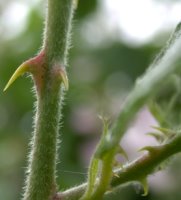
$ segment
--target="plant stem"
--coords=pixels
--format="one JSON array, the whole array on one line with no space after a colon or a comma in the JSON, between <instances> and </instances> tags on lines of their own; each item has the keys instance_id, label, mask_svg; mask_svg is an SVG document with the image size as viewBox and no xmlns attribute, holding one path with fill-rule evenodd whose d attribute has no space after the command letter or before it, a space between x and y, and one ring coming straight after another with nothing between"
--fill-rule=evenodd
<instances>
[{"instance_id":1,"label":"plant stem","mask_svg":"<svg viewBox=\"0 0 181 200\"><path fill-rule=\"evenodd\" d=\"M98 146L95 154L98 159L102 157L113 148L118 145L126 130L130 122L135 116L138 111L148 100L152 96L153 96L160 87L169 76L175 72L180 68L179 64L181 60L180 51L181 53L181 25L179 23L167 44L163 49L159 55L143 76L136 81L135 86L127 98L123 106L123 108L119 115L110 132Z\"/></svg>"},{"instance_id":2,"label":"plant stem","mask_svg":"<svg viewBox=\"0 0 181 200\"><path fill-rule=\"evenodd\" d=\"M113 150L108 153L110 154L105 155L103 159L100 161L102 161L102 165L100 175L100 177L98 181L97 187L96 187L95 191L92 196L89 200L93 200L92 199L96 200L100 200L102 199L105 192L109 189L109 185L111 178L113 174L113 162L112 157L114 157L116 150L117 149L113 149Z\"/></svg>"},{"instance_id":3,"label":"plant stem","mask_svg":"<svg viewBox=\"0 0 181 200\"><path fill-rule=\"evenodd\" d=\"M143 76L138 78L133 89L130 93L123 105L123 108L120 113L110 132L110 136L106 137L111 139L106 139L97 147L96 156L101 158L107 152L111 149L118 145L132 119L136 116L135 115L140 109L148 100L151 96L155 94L160 87L169 76L179 70L180 66L179 64L181 59L180 53L181 51L181 23L177 25L177 26L174 32L171 36L169 40L158 56Z\"/></svg>"},{"instance_id":4,"label":"plant stem","mask_svg":"<svg viewBox=\"0 0 181 200\"><path fill-rule=\"evenodd\" d=\"M36 73L33 74L36 90L37 88L37 107L35 119L34 135L32 140L31 153L29 159L29 164L24 196L23 200L48 200L53 199L56 194L56 168L57 146L59 127L59 122L61 114L61 101L63 97L63 93L61 87L62 80L60 78L59 70L66 65L66 59L68 47L68 40L73 10L73 0L48 0L48 8L44 40L43 49L42 47L43 57L41 52L36 58L37 64ZM40 56L41 60L38 60Z\"/></svg>"},{"instance_id":5,"label":"plant stem","mask_svg":"<svg viewBox=\"0 0 181 200\"><path fill-rule=\"evenodd\" d=\"M57 148L56 149L57 144L58 124L60 116L59 101L59 95L60 93L57 88L57 96L51 91L49 91L49 98L45 98L43 97L38 99L37 114L37 118L35 122L35 129L33 141L32 152L30 156L30 161L29 170L30 172L27 178L27 185L25 194L24 199L29 200L41 199L45 199L49 200L54 195L56 191L55 174L56 154Z\"/></svg>"},{"instance_id":6,"label":"plant stem","mask_svg":"<svg viewBox=\"0 0 181 200\"><path fill-rule=\"evenodd\" d=\"M47 58L50 65L51 63L55 61L60 61L62 65L66 63L67 53L67 52L69 45L69 38L70 34L72 17L73 9L73 0L48 0L48 12L46 20L46 24L44 40L43 47L45 49Z\"/></svg>"},{"instance_id":7,"label":"plant stem","mask_svg":"<svg viewBox=\"0 0 181 200\"><path fill-rule=\"evenodd\" d=\"M117 175L112 177L110 184L110 188L109 195L112 191L114 194L114 189L115 189L121 186L126 183L133 181L137 181L139 182L142 178L146 178L149 175L159 170L159 165L170 157L177 153L181 152L181 146L180 148L181 140L181 134L179 133L180 134L176 135L167 143L159 146L151 147L152 150L142 156L134 161L114 171L114 173ZM61 200L77 200L82 196L86 189L87 185L87 183L85 183L81 185L67 190L63 192L59 192L58 199ZM104 194L107 195L108 193ZM96 181L99 182L99 180Z\"/></svg>"},{"instance_id":8,"label":"plant stem","mask_svg":"<svg viewBox=\"0 0 181 200\"><path fill-rule=\"evenodd\" d=\"M111 165L114 161L114 157L117 152L113 150L118 148L120 141L124 134L130 122L139 110L147 101L157 90L161 84L163 84L165 79L166 79L173 73L180 68L179 64L181 59L180 57L181 45L181 25L179 23L167 44L162 50L158 57L155 60L144 75L144 76L140 78L136 81L135 86L124 103L123 108L118 117L116 121L106 135L102 137L100 142L98 144L95 152L93 158L102 160L102 167L100 171L101 177L105 177L106 179L105 183L98 181L94 194L91 198L87 198L85 193L83 197L86 197L85 200L90 199L100 199L108 187L111 180L111 176L112 170ZM109 158L107 163L105 157ZM115 154L110 154L110 152L115 152ZM92 173L90 168L89 173L90 174ZM141 179L143 182L143 177ZM89 182L88 186L91 184Z\"/></svg>"}]
</instances>

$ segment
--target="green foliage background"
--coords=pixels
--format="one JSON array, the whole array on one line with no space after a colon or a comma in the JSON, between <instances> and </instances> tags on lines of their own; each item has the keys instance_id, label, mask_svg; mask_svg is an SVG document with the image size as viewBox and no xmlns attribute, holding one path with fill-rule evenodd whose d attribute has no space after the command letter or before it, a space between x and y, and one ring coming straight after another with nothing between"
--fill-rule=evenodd
<instances>
[{"instance_id":1,"label":"green foliage background","mask_svg":"<svg viewBox=\"0 0 181 200\"><path fill-rule=\"evenodd\" d=\"M94 0L89 0L85 2L80 0L78 9L75 15L73 35L72 43L73 47L70 52L69 70L70 88L65 99L65 105L63 109L64 116L61 131L61 137L60 162L57 171L61 190L84 181L86 176L87 166L86 162L101 131L101 123L96 116L102 112L114 119L114 115L110 105L114 103L112 97L122 93L126 95L134 81L143 72L154 57L160 47L154 43L151 43L137 47L126 44L124 41L110 41L106 44L94 47L90 45L85 39L81 37L80 32L82 25L89 17L93 16L98 7L98 1ZM18 80L6 93L0 92L0 199L9 200L16 200L20 199L26 164L28 148L28 144L31 137L32 127L33 119L32 121L34 107L33 103L35 99L32 90L32 82L30 78L26 79L24 78ZM39 8L31 8L27 20L25 29L15 39L4 39L2 35L0 39L0 91L2 91L7 81L18 65L31 56L35 55L41 45L42 32L43 26L43 16ZM143 197L135 192L134 187L130 186L122 189L121 200L154 199L174 200L180 199L180 195L179 185L181 181L180 163L177 159L172 166L172 175L175 179L175 189L158 193L150 188L150 193L147 197ZM76 120L76 109L86 108L89 112L85 114L86 120L81 121ZM166 40L168 33L162 33L155 38L155 41L162 37ZM0 6L1 13L7 8L8 1ZM120 194L115 194L114 199L120 199ZM112 89L107 94L106 90L107 87ZM119 74L123 79L118 78L114 79Z\"/></svg>"}]
</instances>

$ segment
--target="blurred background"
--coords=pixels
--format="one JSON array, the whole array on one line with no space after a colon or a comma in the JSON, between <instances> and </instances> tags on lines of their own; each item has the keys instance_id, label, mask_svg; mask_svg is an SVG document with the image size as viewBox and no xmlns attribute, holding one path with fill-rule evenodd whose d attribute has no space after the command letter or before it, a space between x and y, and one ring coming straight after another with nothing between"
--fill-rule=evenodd
<instances>
[{"instance_id":1,"label":"blurred background","mask_svg":"<svg viewBox=\"0 0 181 200\"><path fill-rule=\"evenodd\" d=\"M70 52L68 69L70 84L70 88L65 98L65 104L63 110L62 127L60 133L61 145L57 170L60 189L65 189L85 181L87 169L90 157L101 133L102 125L99 115L108 117L112 123L121 109L122 103L129 92L136 78L143 73L158 51L162 47L181 18L181 0L85 0L79 0L79 5L74 18L72 45ZM9 78L15 70L22 62L36 54L41 47L42 33L46 6L45 1L39 0L0 0L0 116L0 199L7 200L18 200L21 196L27 162L27 156L29 149L28 143L31 137L35 98L32 91L32 79L24 77L19 79L4 93L2 91ZM165 170L149 177L150 190L148 196L142 197L142 190L139 184L132 184L122 189L121 192L107 199L135 200L139 199L160 200L176 200L181 198L180 186L181 182L181 163L178 155ZM139 113L121 142L127 153L130 161L140 155L136 150L145 145L157 144L155 140L145 134L151 130L150 126L158 124L145 106ZM123 158L119 158L120 162L126 162Z\"/></svg>"}]
</instances>

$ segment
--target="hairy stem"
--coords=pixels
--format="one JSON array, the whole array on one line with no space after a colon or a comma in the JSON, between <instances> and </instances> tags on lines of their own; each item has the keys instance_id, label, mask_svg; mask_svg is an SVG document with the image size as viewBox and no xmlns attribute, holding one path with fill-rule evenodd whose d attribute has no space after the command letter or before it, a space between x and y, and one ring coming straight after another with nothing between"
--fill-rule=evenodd
<instances>
[{"instance_id":1,"label":"hairy stem","mask_svg":"<svg viewBox=\"0 0 181 200\"><path fill-rule=\"evenodd\" d=\"M60 116L59 99L58 95L60 94L57 87L58 96L49 91L49 98L40 98L38 101L37 113L35 125L35 129L33 141L32 152L30 156L30 162L28 170L30 171L27 180L27 184L24 198L25 200L46 199L51 199L51 195L52 197L56 191L55 174L56 155L57 147L56 149L57 144L58 124Z\"/></svg>"},{"instance_id":2,"label":"hairy stem","mask_svg":"<svg viewBox=\"0 0 181 200\"><path fill-rule=\"evenodd\" d=\"M66 62L68 46L69 46L69 35L72 18L73 6L73 0L48 0L48 12L46 20L46 24L43 48L45 48L47 58L50 65L52 61L59 61L63 64L67 63Z\"/></svg>"},{"instance_id":3,"label":"hairy stem","mask_svg":"<svg viewBox=\"0 0 181 200\"><path fill-rule=\"evenodd\" d=\"M68 40L73 9L73 0L48 0L48 8L44 40L44 44L41 52L30 64L37 62L32 71L34 81L37 92L37 108L36 112L34 134L32 142L30 158L24 196L23 200L49 200L54 198L56 194L56 168L57 146L59 127L59 122L61 114L61 101L63 97L62 88L61 90L62 76L65 80L65 69L68 44Z\"/></svg>"},{"instance_id":4,"label":"hairy stem","mask_svg":"<svg viewBox=\"0 0 181 200\"><path fill-rule=\"evenodd\" d=\"M181 140L181 134L179 133L180 134L174 136L170 141L165 144L158 146L151 147L149 151L144 155L132 162L122 167L115 170L114 173L117 175L112 177L110 184L110 188L109 195L112 191L114 194L114 189L115 189L126 183L133 181L139 181L143 178L145 178L149 175L159 170L159 165L170 157L177 153L181 152L181 146L180 148ZM61 200L77 200L82 196L86 189L87 185L87 183L85 183L81 185L67 190L63 192L59 192L58 199ZM99 180L98 178L97 182L98 184ZM104 194L107 195L108 193Z\"/></svg>"}]
</instances>

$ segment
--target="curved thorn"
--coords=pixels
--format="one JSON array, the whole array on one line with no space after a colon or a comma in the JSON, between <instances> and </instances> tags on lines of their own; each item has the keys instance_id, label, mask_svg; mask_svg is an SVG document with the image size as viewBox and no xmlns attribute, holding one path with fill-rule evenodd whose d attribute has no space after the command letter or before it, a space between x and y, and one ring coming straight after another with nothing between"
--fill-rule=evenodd
<instances>
[{"instance_id":1,"label":"curved thorn","mask_svg":"<svg viewBox=\"0 0 181 200\"><path fill-rule=\"evenodd\" d=\"M69 83L67 75L64 69L61 68L59 72L60 78L63 83L64 86L66 91L69 89Z\"/></svg>"},{"instance_id":2,"label":"curved thorn","mask_svg":"<svg viewBox=\"0 0 181 200\"><path fill-rule=\"evenodd\" d=\"M166 140L166 136L162 133L158 133L150 132L151 133L147 133L146 135L154 137L158 142L163 142L164 140L165 138Z\"/></svg>"},{"instance_id":3,"label":"curved thorn","mask_svg":"<svg viewBox=\"0 0 181 200\"><path fill-rule=\"evenodd\" d=\"M18 77L22 75L26 72L29 72L29 66L27 62L25 62L19 66L9 80L5 87L3 91L6 91L9 87Z\"/></svg>"},{"instance_id":4,"label":"curved thorn","mask_svg":"<svg viewBox=\"0 0 181 200\"><path fill-rule=\"evenodd\" d=\"M156 129L157 130L166 135L174 134L176 133L172 130L161 127L152 126L152 128Z\"/></svg>"},{"instance_id":5,"label":"curved thorn","mask_svg":"<svg viewBox=\"0 0 181 200\"><path fill-rule=\"evenodd\" d=\"M147 151L151 153L155 151L153 150L155 150L153 146L146 146L138 150L138 152L145 151Z\"/></svg>"}]
</instances>

